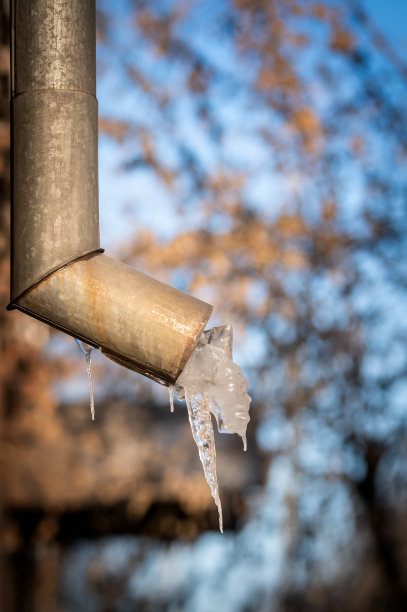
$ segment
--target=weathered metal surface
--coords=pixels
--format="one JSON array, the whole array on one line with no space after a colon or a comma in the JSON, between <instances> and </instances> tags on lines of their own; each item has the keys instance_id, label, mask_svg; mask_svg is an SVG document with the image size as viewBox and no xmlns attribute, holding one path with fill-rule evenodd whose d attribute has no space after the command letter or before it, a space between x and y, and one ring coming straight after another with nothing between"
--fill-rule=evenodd
<instances>
[{"instance_id":1,"label":"weathered metal surface","mask_svg":"<svg viewBox=\"0 0 407 612\"><path fill-rule=\"evenodd\" d=\"M14 8L12 19L14 34L14 75L13 96L32 90L41 89L73 89L96 95L96 45L95 0L18 0L13 2Z\"/></svg>"},{"instance_id":2,"label":"weathered metal surface","mask_svg":"<svg viewBox=\"0 0 407 612\"><path fill-rule=\"evenodd\" d=\"M14 143L13 159L12 255L13 259L11 293L12 300L54 270L85 254L99 249L97 130L97 100L92 96L74 91L43 90L20 95L13 102Z\"/></svg>"},{"instance_id":3,"label":"weathered metal surface","mask_svg":"<svg viewBox=\"0 0 407 612\"><path fill-rule=\"evenodd\" d=\"M211 306L146 276L108 257L94 254L99 249L97 150L97 102L95 96L95 0L13 0L12 5L12 144L13 148L12 265L11 308L15 307L101 349L108 357L129 368L167 384L175 382L195 346L212 310Z\"/></svg>"},{"instance_id":4,"label":"weathered metal surface","mask_svg":"<svg viewBox=\"0 0 407 612\"><path fill-rule=\"evenodd\" d=\"M98 254L75 262L55 272L19 299L17 306L99 348L109 357L129 368L166 383L174 383L181 372L208 320L212 310L211 306L201 301L137 271L130 267L107 256Z\"/></svg>"},{"instance_id":5,"label":"weathered metal surface","mask_svg":"<svg viewBox=\"0 0 407 612\"><path fill-rule=\"evenodd\" d=\"M12 26L12 146L13 150L12 209L12 254L11 301L55 270L77 258L100 249L98 206L98 163L96 79L96 45L95 0L15 0L11 2Z\"/></svg>"}]
</instances>

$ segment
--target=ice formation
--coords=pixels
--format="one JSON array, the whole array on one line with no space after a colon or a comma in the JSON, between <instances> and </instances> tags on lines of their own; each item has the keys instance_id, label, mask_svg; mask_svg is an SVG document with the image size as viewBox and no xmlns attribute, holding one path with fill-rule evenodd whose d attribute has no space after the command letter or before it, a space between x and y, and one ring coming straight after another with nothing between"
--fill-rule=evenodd
<instances>
[{"instance_id":1,"label":"ice formation","mask_svg":"<svg viewBox=\"0 0 407 612\"><path fill-rule=\"evenodd\" d=\"M174 385L169 385L168 390L169 390L170 404L170 410L173 414L174 410Z\"/></svg>"},{"instance_id":2,"label":"ice formation","mask_svg":"<svg viewBox=\"0 0 407 612\"><path fill-rule=\"evenodd\" d=\"M198 448L206 479L219 512L219 530L223 532L222 508L219 495L216 471L216 454L211 414L214 415L220 433L236 433L242 437L244 450L247 448L246 437L246 430L249 419L249 410L251 399L247 392L248 384L239 366L233 362L232 350L233 334L231 325L223 325L204 332L176 383L176 390L181 400L185 397L193 436ZM171 411L173 411L173 390L170 389L170 397Z\"/></svg>"},{"instance_id":3,"label":"ice formation","mask_svg":"<svg viewBox=\"0 0 407 612\"><path fill-rule=\"evenodd\" d=\"M91 353L94 348L75 338L76 341L81 351L85 356L86 360L88 377L89 383L90 405L90 409L91 415L92 420L95 420L94 395L92 375L92 370Z\"/></svg>"}]
</instances>

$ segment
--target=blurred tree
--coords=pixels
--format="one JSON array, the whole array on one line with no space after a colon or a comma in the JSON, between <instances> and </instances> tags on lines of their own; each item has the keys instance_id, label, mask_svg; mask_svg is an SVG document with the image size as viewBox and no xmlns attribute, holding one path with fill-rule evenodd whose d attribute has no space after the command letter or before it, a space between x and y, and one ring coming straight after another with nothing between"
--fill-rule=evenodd
<instances>
[{"instance_id":1,"label":"blurred tree","mask_svg":"<svg viewBox=\"0 0 407 612\"><path fill-rule=\"evenodd\" d=\"M162 240L156 218L149 229L141 229L126 255L131 262L213 302L220 321L231 320L246 337L245 351L258 422L257 442L272 456L287 455L293 464L298 491L290 503L293 534L286 561L292 572L284 605L304 608L406 609L407 587L404 550L406 438L405 416L407 384L406 323L406 184L407 120L405 106L407 64L359 3L304 2L297 0L206 2L134 2L123 3L130 26L119 31L106 3L100 2L100 57L106 80L111 70L121 73L114 83L130 92L119 123L105 116L102 129L127 144L126 170L153 174L179 218L175 236ZM329 543L331 529L338 528L336 498L343 495L342 512L351 507L342 541ZM347 564L358 577L357 586L338 594L333 585L349 583ZM144 192L134 195L135 206L143 206ZM290 433L276 442L277 428L284 428ZM113 51L116 61L110 68L107 54ZM335 559L327 570L326 555Z\"/></svg>"}]
</instances>

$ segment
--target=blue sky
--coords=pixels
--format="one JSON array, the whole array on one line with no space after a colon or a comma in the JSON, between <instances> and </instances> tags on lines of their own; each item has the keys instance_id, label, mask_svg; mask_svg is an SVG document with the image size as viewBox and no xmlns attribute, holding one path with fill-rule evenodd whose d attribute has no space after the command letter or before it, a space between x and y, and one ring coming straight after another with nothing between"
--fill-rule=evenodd
<instances>
[{"instance_id":1,"label":"blue sky","mask_svg":"<svg viewBox=\"0 0 407 612\"><path fill-rule=\"evenodd\" d=\"M389 38L393 45L406 57L407 49L407 31L406 27L407 21L407 2L404 0L363 0L362 2L366 10L375 22Z\"/></svg>"},{"instance_id":2,"label":"blue sky","mask_svg":"<svg viewBox=\"0 0 407 612\"><path fill-rule=\"evenodd\" d=\"M179 219L172 214L177 202L154 178L150 172L123 172L119 167L132 156L132 146L131 141L123 145L115 144L111 139L101 136L99 148L100 223L102 244L109 250L119 251L121 246L130 240L139 227L151 227L163 238L168 238L176 234L179 229ZM387 37L397 52L407 60L407 2L403 0L362 0L363 5L370 16ZM108 71L107 76L99 75L98 80L99 114L127 116L136 113L134 94L125 90L117 79ZM261 203L261 194L270 192L271 184L277 198L284 193L284 185L280 185L268 175L262 177L258 175L252 188L256 198ZM196 126L188 126L186 121L185 128L186 137L195 129L193 136L202 152L206 144L200 136ZM191 217L184 211L183 226L199 224L199 217L196 207L192 207ZM121 19L125 19L126 0L117 3L115 26L120 27ZM246 141L242 138L243 146L251 146ZM257 155L254 147L251 152L252 157ZM120 29L121 37L126 29ZM150 213L154 209L154 219Z\"/></svg>"}]
</instances>

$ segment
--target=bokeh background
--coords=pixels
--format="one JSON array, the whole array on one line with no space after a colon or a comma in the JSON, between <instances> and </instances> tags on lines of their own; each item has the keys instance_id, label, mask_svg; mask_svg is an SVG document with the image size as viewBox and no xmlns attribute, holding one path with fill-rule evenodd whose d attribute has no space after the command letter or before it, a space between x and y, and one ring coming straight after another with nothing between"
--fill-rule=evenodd
<instances>
[{"instance_id":1,"label":"bokeh background","mask_svg":"<svg viewBox=\"0 0 407 612\"><path fill-rule=\"evenodd\" d=\"M235 331L235 355L249 381L249 391L253 399L247 453L243 454L239 437L217 436L218 476L225 517L225 535L217 531L217 512L204 478L183 402L170 415L167 390L93 353L96 421L91 423L85 361L74 341L15 311L8 313L9 251L8 0L1 0L0 81L0 432L1 610L8 612L175 612L406 611L407 607L407 205L407 3L402 0L224 0L98 0L98 70L101 237L106 250L142 270L215 305L211 326L231 322Z\"/></svg>"}]
</instances>

